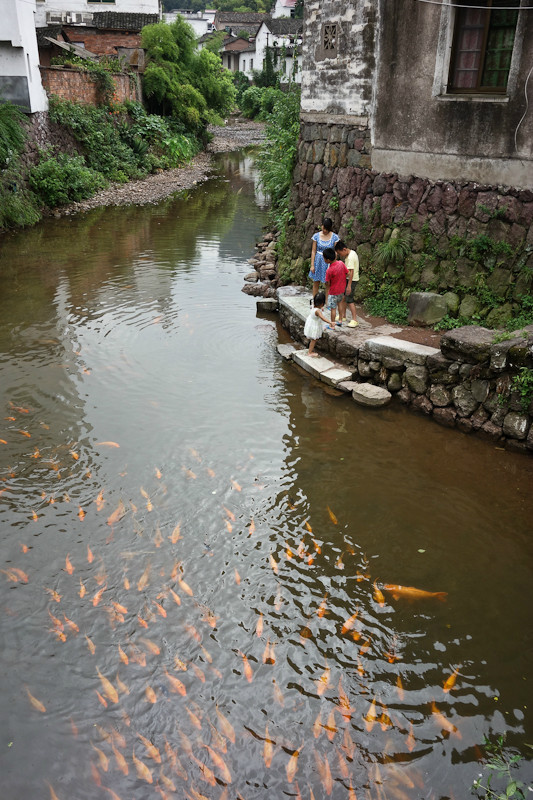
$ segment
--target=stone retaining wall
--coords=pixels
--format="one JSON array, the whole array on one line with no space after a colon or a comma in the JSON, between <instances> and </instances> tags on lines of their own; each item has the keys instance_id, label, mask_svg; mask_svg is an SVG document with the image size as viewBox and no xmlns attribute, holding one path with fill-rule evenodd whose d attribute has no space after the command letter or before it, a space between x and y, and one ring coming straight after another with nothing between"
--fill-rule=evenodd
<instances>
[{"instance_id":1,"label":"stone retaining wall","mask_svg":"<svg viewBox=\"0 0 533 800\"><path fill-rule=\"evenodd\" d=\"M531 292L533 281L533 191L481 185L469 182L433 181L412 175L384 174L373 171L369 129L348 124L302 122L297 165L294 172L291 204L295 219L289 226L280 260L280 274L284 281L306 282L312 237L324 216L332 217L334 230L358 252L361 264L361 278L356 299L362 299L377 288L386 270L388 279L405 301L411 291L431 289L440 293L453 292L449 310L450 315L483 320L490 327L498 327L520 312L521 300ZM408 255L385 267L376 256L379 243L387 241L396 227L408 241Z\"/></svg>"},{"instance_id":2,"label":"stone retaining wall","mask_svg":"<svg viewBox=\"0 0 533 800\"><path fill-rule=\"evenodd\" d=\"M413 409L433 417L438 423L467 433L476 432L495 443L504 444L507 448L533 455L533 391L525 403L513 386L513 381L523 367L533 371L533 326L501 343L494 331L474 325L451 330L442 337L440 350L385 336L370 338L359 346L349 334L325 331L319 342L320 348L345 364L353 373L353 379L383 387ZM304 317L291 312L280 291L280 320L294 339L303 341Z\"/></svg>"}]
</instances>

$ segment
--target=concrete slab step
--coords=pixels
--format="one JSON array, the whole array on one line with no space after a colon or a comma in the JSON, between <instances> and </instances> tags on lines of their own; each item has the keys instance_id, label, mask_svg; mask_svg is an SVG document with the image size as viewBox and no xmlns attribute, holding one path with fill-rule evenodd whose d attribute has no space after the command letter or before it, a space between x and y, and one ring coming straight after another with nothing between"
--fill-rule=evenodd
<instances>
[{"instance_id":1,"label":"concrete slab step","mask_svg":"<svg viewBox=\"0 0 533 800\"><path fill-rule=\"evenodd\" d=\"M284 360L291 360L293 353L297 352L296 347L291 344L277 344L277 352L281 355Z\"/></svg>"},{"instance_id":2,"label":"concrete slab step","mask_svg":"<svg viewBox=\"0 0 533 800\"><path fill-rule=\"evenodd\" d=\"M261 298L256 301L256 306L258 311L278 311L278 303L277 299L273 298Z\"/></svg>"},{"instance_id":3,"label":"concrete slab step","mask_svg":"<svg viewBox=\"0 0 533 800\"><path fill-rule=\"evenodd\" d=\"M309 356L306 350L295 351L292 355L292 359L300 366L315 377L323 381L329 385L334 386L343 381L350 380L354 374L342 365L337 364L329 359L321 356L315 357Z\"/></svg>"}]
</instances>

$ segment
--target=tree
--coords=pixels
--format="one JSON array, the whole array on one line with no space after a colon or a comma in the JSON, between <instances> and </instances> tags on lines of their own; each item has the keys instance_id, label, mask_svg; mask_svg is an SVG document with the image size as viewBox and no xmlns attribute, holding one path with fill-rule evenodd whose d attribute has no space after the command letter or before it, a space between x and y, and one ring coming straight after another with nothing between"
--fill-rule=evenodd
<instances>
[{"instance_id":1,"label":"tree","mask_svg":"<svg viewBox=\"0 0 533 800\"><path fill-rule=\"evenodd\" d=\"M202 136L208 123L218 115L224 115L232 109L235 97L235 90L229 74L222 69L220 57L206 49L197 52L195 35L191 26L179 16L173 24L159 23L147 26L142 31L142 46L147 50L148 62L143 78L143 90L151 112L172 117L190 131Z\"/></svg>"},{"instance_id":2,"label":"tree","mask_svg":"<svg viewBox=\"0 0 533 800\"><path fill-rule=\"evenodd\" d=\"M304 9L304 0L296 0L296 2L294 10L294 18L303 19Z\"/></svg>"}]
</instances>

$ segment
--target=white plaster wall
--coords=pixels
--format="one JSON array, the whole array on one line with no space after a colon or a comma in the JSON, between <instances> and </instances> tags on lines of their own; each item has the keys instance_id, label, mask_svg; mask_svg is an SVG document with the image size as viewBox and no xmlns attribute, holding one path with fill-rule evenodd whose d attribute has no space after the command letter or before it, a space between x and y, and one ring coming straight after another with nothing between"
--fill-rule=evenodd
<instances>
[{"instance_id":1,"label":"white plaster wall","mask_svg":"<svg viewBox=\"0 0 533 800\"><path fill-rule=\"evenodd\" d=\"M97 12L103 12L108 11L126 13L160 14L159 0L117 0L113 3L91 3L86 0L37 0L37 12L35 26L40 27L47 26L46 13L50 12L54 13L69 12L91 14ZM8 1L9 0L2 0L2 4Z\"/></svg>"},{"instance_id":2,"label":"white plaster wall","mask_svg":"<svg viewBox=\"0 0 533 800\"><path fill-rule=\"evenodd\" d=\"M340 0L305 0L305 35L303 45L302 112L329 113L363 117L370 113L371 102L372 68L374 49L365 30L368 25L372 26L376 10L375 0L360 0L356 3L347 3ZM338 27L338 42L337 55L325 58L321 51L322 37L322 25L336 23Z\"/></svg>"},{"instance_id":3,"label":"white plaster wall","mask_svg":"<svg viewBox=\"0 0 533 800\"><path fill-rule=\"evenodd\" d=\"M46 110L48 106L48 100L41 81L37 43L35 29L35 0L3 0L0 18L0 40L2 44L0 48L0 78L14 77L25 78L29 97L29 111L34 112Z\"/></svg>"},{"instance_id":4,"label":"white plaster wall","mask_svg":"<svg viewBox=\"0 0 533 800\"><path fill-rule=\"evenodd\" d=\"M291 17L291 9L295 9L294 8L296 4L296 0L276 0L274 8L271 12L272 18Z\"/></svg>"}]
</instances>

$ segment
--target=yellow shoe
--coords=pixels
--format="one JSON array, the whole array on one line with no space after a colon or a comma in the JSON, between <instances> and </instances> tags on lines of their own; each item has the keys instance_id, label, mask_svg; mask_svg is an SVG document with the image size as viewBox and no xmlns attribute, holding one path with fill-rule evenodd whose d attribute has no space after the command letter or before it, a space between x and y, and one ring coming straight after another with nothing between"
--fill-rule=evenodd
<instances>
[{"instance_id":1,"label":"yellow shoe","mask_svg":"<svg viewBox=\"0 0 533 800\"><path fill-rule=\"evenodd\" d=\"M359 325L358 321L352 319L348 324L348 327L353 328L357 327Z\"/></svg>"}]
</instances>

